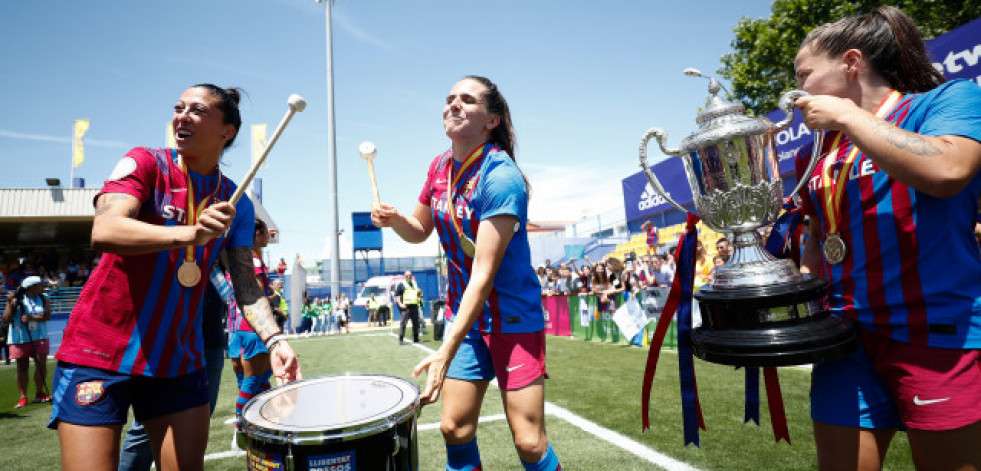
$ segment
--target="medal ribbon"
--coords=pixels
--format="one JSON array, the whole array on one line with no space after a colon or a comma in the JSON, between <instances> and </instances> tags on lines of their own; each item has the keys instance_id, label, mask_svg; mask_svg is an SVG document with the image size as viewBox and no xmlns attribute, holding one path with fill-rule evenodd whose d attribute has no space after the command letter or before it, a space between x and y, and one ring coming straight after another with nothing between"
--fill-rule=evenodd
<instances>
[{"instance_id":1,"label":"medal ribbon","mask_svg":"<svg viewBox=\"0 0 981 471\"><path fill-rule=\"evenodd\" d=\"M196 206L194 205L195 198L194 185L189 172L182 158L180 160L181 168L186 178L188 199L187 206L187 225L191 226L195 225L201 213L217 193L221 185L221 172L219 167L218 171L218 180L215 188L211 194L205 198ZM185 251L185 262L195 264L194 245L192 244L187 247Z\"/></svg>"},{"instance_id":2,"label":"medal ribbon","mask_svg":"<svg viewBox=\"0 0 981 471\"><path fill-rule=\"evenodd\" d=\"M478 147L464 160L456 176L453 177L452 168L454 164L452 156L447 163L447 184L449 185L446 192L447 198L447 207L453 227L460 239L470 239L463 233L461 218L456 217L456 210L453 204L455 196L453 194L461 178L477 160L485 155L491 146L488 142L483 145Z\"/></svg>"},{"instance_id":3,"label":"medal ribbon","mask_svg":"<svg viewBox=\"0 0 981 471\"><path fill-rule=\"evenodd\" d=\"M830 148L834 154L829 154L825 159L822 174L822 183L824 187L825 199L825 211L828 224L828 234L838 234L839 217L845 184L860 151L856 145L852 144L852 148L844 160L836 180L833 175L833 168L837 158L837 150L844 134L839 130ZM883 119L891 112L903 95L899 92L893 89L879 105L874 113L877 118Z\"/></svg>"}]
</instances>

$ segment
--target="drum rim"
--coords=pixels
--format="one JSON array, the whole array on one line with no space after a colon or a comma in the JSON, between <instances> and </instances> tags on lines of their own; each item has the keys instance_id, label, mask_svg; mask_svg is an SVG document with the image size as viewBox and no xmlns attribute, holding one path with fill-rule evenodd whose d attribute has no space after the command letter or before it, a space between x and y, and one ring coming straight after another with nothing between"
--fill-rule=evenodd
<instances>
[{"instance_id":1,"label":"drum rim","mask_svg":"<svg viewBox=\"0 0 981 471\"><path fill-rule=\"evenodd\" d=\"M243 408L243 413L239 422L240 430L248 439L259 440L272 444L283 445L326 444L353 440L374 435L380 431L394 428L416 414L420 407L420 389L415 383L403 377L379 373L343 373L339 374L327 375L297 381L283 387L297 388L302 384L330 378L354 378L373 379L386 378L393 379L408 385L416 392L415 398L404 408L390 415L375 420L362 423L354 427L341 427L312 431L282 431L245 421L245 412L259 400L264 400L269 393L281 388L270 389L250 399Z\"/></svg>"}]
</instances>

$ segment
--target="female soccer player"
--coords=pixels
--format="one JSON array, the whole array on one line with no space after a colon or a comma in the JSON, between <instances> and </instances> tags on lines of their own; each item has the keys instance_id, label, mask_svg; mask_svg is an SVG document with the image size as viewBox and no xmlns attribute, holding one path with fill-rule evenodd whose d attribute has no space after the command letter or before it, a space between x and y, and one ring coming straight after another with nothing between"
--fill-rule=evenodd
<instances>
[{"instance_id":1,"label":"female soccer player","mask_svg":"<svg viewBox=\"0 0 981 471\"><path fill-rule=\"evenodd\" d=\"M392 227L406 242L422 242L436 229L449 262L449 306L453 321L440 349L417 365L413 374L427 373L427 383L422 395L422 403L433 403L443 394L442 432L447 446L447 470L476 470L481 464L475 436L481 404L490 380L497 377L517 453L524 467L532 471L562 469L545 433L544 402L545 356L544 317L541 305L541 289L532 266L527 235L528 186L514 160L514 134L508 105L495 84L483 77L469 76L458 82L448 94L443 112L444 129L451 142L451 149L437 156L430 165L427 179L411 217L402 214L390 205L382 204L372 207L372 220L378 227Z\"/></svg>"},{"instance_id":2,"label":"female soccer player","mask_svg":"<svg viewBox=\"0 0 981 471\"><path fill-rule=\"evenodd\" d=\"M208 435L209 397L204 362L200 305L219 251L228 250L232 280L239 304L271 352L275 374L288 382L302 377L296 356L279 332L269 306L254 278L251 256L254 210L246 197L233 206L227 201L236 185L221 174L218 164L224 149L233 143L241 123L238 91L204 84L185 89L174 107L172 122L176 137L177 149L134 148L121 159L96 198L91 244L104 254L85 286L70 317L58 352L54 383L54 406L49 427L59 430L63 469L116 470L121 432L129 407L148 433L158 469L202 469Z\"/></svg>"},{"instance_id":3,"label":"female soccer player","mask_svg":"<svg viewBox=\"0 0 981 471\"><path fill-rule=\"evenodd\" d=\"M978 350L981 346L981 262L973 232L981 186L981 88L968 81L947 82L931 64L914 23L895 7L879 7L873 12L821 26L808 34L794 62L800 88L814 96L796 101L809 128L826 130L824 156L812 175L801 175L806 162L798 161L798 176L808 181L802 204L812 223L802 262L804 269L829 279L829 301L832 311L859 324L860 348L847 358L818 364L813 373L812 412L820 469L879 469L895 430L906 429L917 469L981 469L981 364Z\"/></svg>"}]
</instances>

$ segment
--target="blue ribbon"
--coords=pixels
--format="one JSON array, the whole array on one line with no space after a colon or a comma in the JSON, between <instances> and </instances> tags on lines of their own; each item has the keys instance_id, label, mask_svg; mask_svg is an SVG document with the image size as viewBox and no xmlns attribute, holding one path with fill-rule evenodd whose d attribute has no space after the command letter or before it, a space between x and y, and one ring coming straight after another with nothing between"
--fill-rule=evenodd
<instances>
[{"instance_id":1,"label":"blue ribbon","mask_svg":"<svg viewBox=\"0 0 981 471\"><path fill-rule=\"evenodd\" d=\"M699 436L698 429L701 422L698 417L698 401L694 367L693 350L691 337L692 325L692 302L695 271L695 251L697 243L697 234L689 220L689 229L683 236L680 242L681 246L677 252L680 256L677 265L677 275L681 281L681 296L677 314L678 326L679 375L681 392L685 446L693 442L699 448Z\"/></svg>"},{"instance_id":2,"label":"blue ribbon","mask_svg":"<svg viewBox=\"0 0 981 471\"><path fill-rule=\"evenodd\" d=\"M792 198L787 198L784 202L782 207L784 211L775 222L765 245L766 250L778 258L788 258L793 244L789 243L791 238L796 234L797 228L801 221L801 214L800 210L793 202Z\"/></svg>"},{"instance_id":3,"label":"blue ribbon","mask_svg":"<svg viewBox=\"0 0 981 471\"><path fill-rule=\"evenodd\" d=\"M759 425L759 412L760 408L759 387L759 367L745 367L745 389L746 393L744 413L744 424L752 420L757 425Z\"/></svg>"}]
</instances>

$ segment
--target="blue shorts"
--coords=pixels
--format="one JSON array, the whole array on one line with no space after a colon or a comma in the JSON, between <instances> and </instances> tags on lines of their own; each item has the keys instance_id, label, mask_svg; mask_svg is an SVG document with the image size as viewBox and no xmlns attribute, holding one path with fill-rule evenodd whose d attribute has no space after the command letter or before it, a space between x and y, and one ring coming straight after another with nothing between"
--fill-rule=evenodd
<instances>
[{"instance_id":1,"label":"blue shorts","mask_svg":"<svg viewBox=\"0 0 981 471\"><path fill-rule=\"evenodd\" d=\"M887 386L879 376L864 346L860 343L859 347L851 354L845 357L816 364L812 372L811 401L811 416L814 421L834 425L875 429L895 429L902 430L903 426L893 398Z\"/></svg>"},{"instance_id":2,"label":"blue shorts","mask_svg":"<svg viewBox=\"0 0 981 471\"><path fill-rule=\"evenodd\" d=\"M237 331L230 334L229 349L229 357L235 359L239 358L250 359L262 353L269 353L257 333L246 331Z\"/></svg>"},{"instance_id":3,"label":"blue shorts","mask_svg":"<svg viewBox=\"0 0 981 471\"><path fill-rule=\"evenodd\" d=\"M450 364L446 377L470 381L482 380L489 381L495 378L495 372L490 351L479 332L471 328L467 333Z\"/></svg>"},{"instance_id":4,"label":"blue shorts","mask_svg":"<svg viewBox=\"0 0 981 471\"><path fill-rule=\"evenodd\" d=\"M207 375L204 369L183 376L172 378L161 378L131 375L58 361L53 378L53 408L48 427L56 430L59 421L75 424L91 426L123 424L127 422L128 409L132 407L137 421L143 421L209 404L209 393Z\"/></svg>"}]
</instances>

